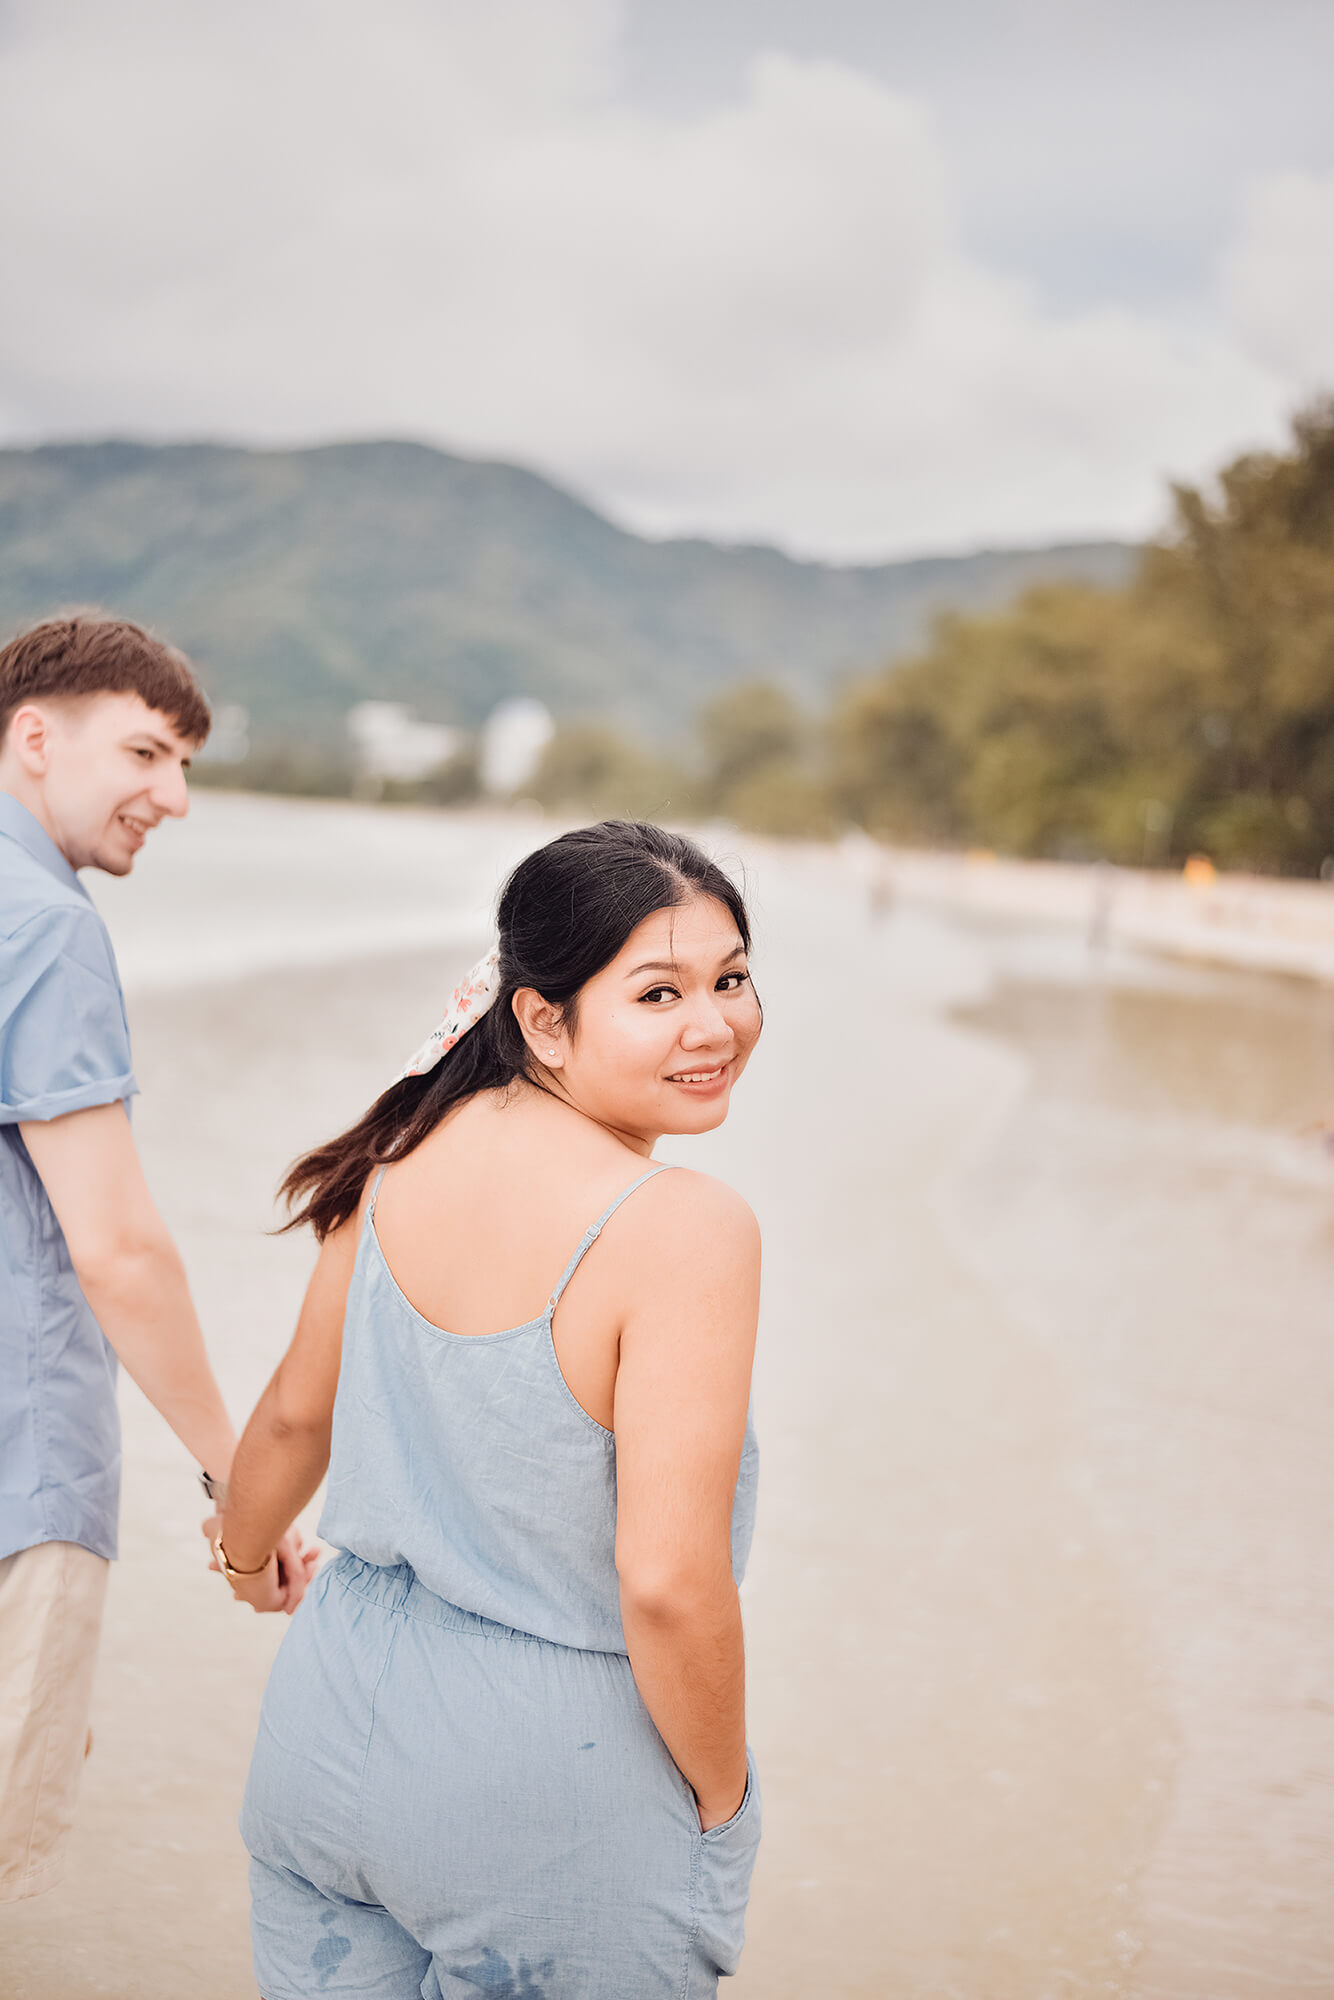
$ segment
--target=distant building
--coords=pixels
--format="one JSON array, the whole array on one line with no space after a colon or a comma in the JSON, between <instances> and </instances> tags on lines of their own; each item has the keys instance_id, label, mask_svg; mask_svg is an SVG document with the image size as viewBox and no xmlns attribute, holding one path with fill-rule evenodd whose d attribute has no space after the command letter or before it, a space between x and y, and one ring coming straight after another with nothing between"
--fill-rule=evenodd
<instances>
[{"instance_id":1,"label":"distant building","mask_svg":"<svg viewBox=\"0 0 1334 2000\"><path fill-rule=\"evenodd\" d=\"M415 782L433 773L461 748L465 734L456 728L421 721L405 703L369 699L354 706L346 714L346 727L353 746L360 778L373 782Z\"/></svg>"},{"instance_id":2,"label":"distant building","mask_svg":"<svg viewBox=\"0 0 1334 2000\"><path fill-rule=\"evenodd\" d=\"M492 797L511 798L532 780L555 728L551 714L539 700L520 696L497 705L484 725L481 736L480 775L482 789Z\"/></svg>"}]
</instances>

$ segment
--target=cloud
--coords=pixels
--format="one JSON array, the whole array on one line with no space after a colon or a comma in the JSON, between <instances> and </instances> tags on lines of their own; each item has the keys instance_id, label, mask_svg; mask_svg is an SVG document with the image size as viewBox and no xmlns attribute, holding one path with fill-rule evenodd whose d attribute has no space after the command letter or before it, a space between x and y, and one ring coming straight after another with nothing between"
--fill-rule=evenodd
<instances>
[{"instance_id":1,"label":"cloud","mask_svg":"<svg viewBox=\"0 0 1334 2000\"><path fill-rule=\"evenodd\" d=\"M385 1L372 13L341 0L190 10L155 0L27 0L0 17L0 242L11 305L0 319L0 418L12 436L140 434L290 441L392 432L537 465L649 531L698 531L847 556L1152 528L1167 473L1201 474L1232 447L1274 437L1302 370L1282 343L1283 313L1257 319L1244 235L1229 277L1235 325L1188 333L1127 309L1052 314L1021 284L961 248L944 157L925 108L847 66L770 54L752 62L740 93L720 108L676 116L631 105L616 93L617 10L606 0ZM1291 194L1281 219L1246 222L1257 241L1297 245L1316 219Z\"/></svg>"},{"instance_id":2,"label":"cloud","mask_svg":"<svg viewBox=\"0 0 1334 2000\"><path fill-rule=\"evenodd\" d=\"M1244 202L1239 237L1225 260L1224 279L1231 314L1248 349L1303 392L1334 391L1334 176L1290 173L1265 177L1253 186Z\"/></svg>"}]
</instances>

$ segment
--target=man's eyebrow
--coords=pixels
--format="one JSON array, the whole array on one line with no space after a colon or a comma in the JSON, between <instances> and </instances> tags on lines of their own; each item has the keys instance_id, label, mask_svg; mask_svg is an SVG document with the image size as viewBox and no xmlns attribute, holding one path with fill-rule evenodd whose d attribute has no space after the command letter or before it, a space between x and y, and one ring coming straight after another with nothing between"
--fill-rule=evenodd
<instances>
[{"instance_id":1,"label":"man's eyebrow","mask_svg":"<svg viewBox=\"0 0 1334 2000\"><path fill-rule=\"evenodd\" d=\"M677 973L680 968L678 961L654 961L644 963L636 967L625 975L628 979L634 979L645 973L656 972ZM720 962L725 965L737 958L745 956L745 947L739 942Z\"/></svg>"},{"instance_id":2,"label":"man's eyebrow","mask_svg":"<svg viewBox=\"0 0 1334 2000\"><path fill-rule=\"evenodd\" d=\"M134 731L129 741L140 739L145 740L157 750L168 756L176 754L173 745L169 742L157 736L148 730Z\"/></svg>"}]
</instances>

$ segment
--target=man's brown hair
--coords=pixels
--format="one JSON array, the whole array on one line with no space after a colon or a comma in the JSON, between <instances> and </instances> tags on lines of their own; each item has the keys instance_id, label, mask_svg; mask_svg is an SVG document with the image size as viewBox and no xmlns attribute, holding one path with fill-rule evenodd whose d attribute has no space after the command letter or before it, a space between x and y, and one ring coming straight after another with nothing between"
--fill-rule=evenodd
<instances>
[{"instance_id":1,"label":"man's brown hair","mask_svg":"<svg viewBox=\"0 0 1334 2000\"><path fill-rule=\"evenodd\" d=\"M102 693L138 693L150 709L167 716L180 736L201 744L207 738L211 722L210 707L187 656L134 623L94 610L80 610L48 619L0 647L0 743L18 706L33 700L81 698Z\"/></svg>"}]
</instances>

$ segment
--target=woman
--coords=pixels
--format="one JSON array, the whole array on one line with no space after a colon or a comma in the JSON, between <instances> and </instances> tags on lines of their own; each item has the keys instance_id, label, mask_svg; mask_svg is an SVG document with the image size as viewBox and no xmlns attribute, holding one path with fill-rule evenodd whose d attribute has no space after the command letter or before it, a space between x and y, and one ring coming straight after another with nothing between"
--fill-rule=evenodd
<instances>
[{"instance_id":1,"label":"woman","mask_svg":"<svg viewBox=\"0 0 1334 2000\"><path fill-rule=\"evenodd\" d=\"M238 1596L263 1610L281 1601L272 1549L329 1468L321 1534L343 1552L322 1571L277 1658L268 1688L241 1823L251 1855L256 1970L265 2000L321 1994L557 2000L698 2000L737 1966L760 1808L745 1741L743 1647L737 1592L754 1518L755 1450L747 1411L760 1279L758 1231L745 1202L716 1180L651 1161L657 1138L719 1126L762 1024L747 968L748 918L736 886L688 840L653 826L610 822L563 835L519 864L501 895L498 950L466 981L424 1049L354 1128L296 1163L284 1187L323 1244L294 1339L239 1445L215 1556Z\"/></svg>"}]
</instances>

